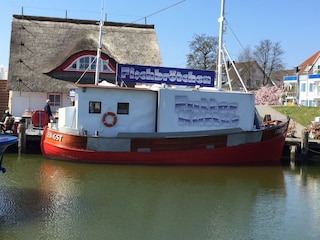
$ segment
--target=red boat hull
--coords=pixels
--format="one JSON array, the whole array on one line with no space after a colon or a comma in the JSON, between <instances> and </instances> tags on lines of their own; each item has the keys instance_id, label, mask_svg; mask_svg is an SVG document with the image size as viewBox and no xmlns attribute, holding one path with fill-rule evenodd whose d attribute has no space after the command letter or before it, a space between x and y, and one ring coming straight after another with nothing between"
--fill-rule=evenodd
<instances>
[{"instance_id":1,"label":"red boat hull","mask_svg":"<svg viewBox=\"0 0 320 240\"><path fill-rule=\"evenodd\" d=\"M198 148L192 149L191 145L183 148L185 149L173 149L174 143L161 143L168 148L164 148L156 151L141 152L132 150L127 152L118 152L102 151L86 150L84 146L86 143L86 136L80 136L61 133L45 127L41 142L41 149L44 156L50 159L62 160L78 162L118 164L137 164L160 165L280 165L288 125L288 121L272 128L263 130L261 140L259 142L243 144L235 146L224 146L225 136L215 136L216 143L214 148L209 149L201 148L201 141L206 141L202 138L189 140L195 145L200 141ZM60 136L62 134L65 141L53 141L48 135ZM148 139L150 143L155 140ZM164 142L167 140L161 140Z\"/></svg>"}]
</instances>

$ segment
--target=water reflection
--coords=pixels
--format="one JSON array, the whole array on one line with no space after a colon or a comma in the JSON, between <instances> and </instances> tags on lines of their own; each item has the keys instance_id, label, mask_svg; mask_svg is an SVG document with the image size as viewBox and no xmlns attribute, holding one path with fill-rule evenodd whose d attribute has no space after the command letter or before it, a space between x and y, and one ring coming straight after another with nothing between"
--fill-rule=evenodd
<instances>
[{"instance_id":1,"label":"water reflection","mask_svg":"<svg viewBox=\"0 0 320 240\"><path fill-rule=\"evenodd\" d=\"M37 156L27 156L6 161L7 173L0 178L0 238L11 239L41 238L46 239L174 239L309 239L319 237L320 211L319 191L320 173L319 169L295 169L276 167L167 167L96 165L49 161ZM301 231L301 227L308 229L308 233Z\"/></svg>"},{"instance_id":2,"label":"water reflection","mask_svg":"<svg viewBox=\"0 0 320 240\"><path fill-rule=\"evenodd\" d=\"M286 175L285 179L287 187L287 192L288 192L286 208L287 208L287 219L301 219L296 224L296 232L301 231L301 229L308 229L308 231L303 231L305 235L305 239L320 239L320 231L318 226L320 226L320 167L305 166L285 171Z\"/></svg>"},{"instance_id":3,"label":"water reflection","mask_svg":"<svg viewBox=\"0 0 320 240\"><path fill-rule=\"evenodd\" d=\"M0 191L0 224L1 226L11 224L15 224L23 222L32 220L32 219L40 217L44 215L42 210L46 208L51 204L48 201L48 196L44 196L45 194L41 191L36 190L20 189L6 188L2 188Z\"/></svg>"}]
</instances>

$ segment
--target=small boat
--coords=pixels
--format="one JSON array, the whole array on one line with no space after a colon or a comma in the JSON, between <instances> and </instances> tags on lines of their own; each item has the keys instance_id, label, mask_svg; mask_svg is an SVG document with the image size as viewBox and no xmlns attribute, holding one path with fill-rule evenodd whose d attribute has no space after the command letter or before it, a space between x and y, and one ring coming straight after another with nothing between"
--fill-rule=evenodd
<instances>
[{"instance_id":1,"label":"small boat","mask_svg":"<svg viewBox=\"0 0 320 240\"><path fill-rule=\"evenodd\" d=\"M0 172L1 170L4 174L6 171L7 170L3 167L2 166L3 158L6 150L8 146L15 144L17 141L17 137L9 135L1 134L0 135L0 157L1 155L0 164Z\"/></svg>"},{"instance_id":2,"label":"small boat","mask_svg":"<svg viewBox=\"0 0 320 240\"><path fill-rule=\"evenodd\" d=\"M95 84L75 84L70 91L70 96L74 98L72 106L60 108L58 123L49 125L44 128L41 140L41 149L44 156L50 159L92 163L127 164L171 165L279 165L280 163L288 127L289 119L274 120L265 124L255 108L255 94L244 92L222 91L221 86L221 58L224 6L224 1L222 1L220 24L218 71L218 88L214 87L215 71L209 71L122 64L118 64L116 80L122 83L135 82L137 87L125 87L117 85L99 84L99 74L96 73ZM97 61L99 60L101 45L98 44Z\"/></svg>"}]
</instances>

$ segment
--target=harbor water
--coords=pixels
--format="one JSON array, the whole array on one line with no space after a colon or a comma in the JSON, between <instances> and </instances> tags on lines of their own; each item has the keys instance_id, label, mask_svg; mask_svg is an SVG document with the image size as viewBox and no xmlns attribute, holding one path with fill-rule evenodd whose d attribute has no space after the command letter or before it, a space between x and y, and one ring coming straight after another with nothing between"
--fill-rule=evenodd
<instances>
[{"instance_id":1,"label":"harbor water","mask_svg":"<svg viewBox=\"0 0 320 240\"><path fill-rule=\"evenodd\" d=\"M156 166L104 165L86 164L63 162L44 159L40 154L28 154L22 155L6 153L3 164L7 171L5 174L0 173L0 239L57 239L158 240L164 240L255 239L320 239L320 166L295 167L291 166L269 167L178 167Z\"/></svg>"}]
</instances>

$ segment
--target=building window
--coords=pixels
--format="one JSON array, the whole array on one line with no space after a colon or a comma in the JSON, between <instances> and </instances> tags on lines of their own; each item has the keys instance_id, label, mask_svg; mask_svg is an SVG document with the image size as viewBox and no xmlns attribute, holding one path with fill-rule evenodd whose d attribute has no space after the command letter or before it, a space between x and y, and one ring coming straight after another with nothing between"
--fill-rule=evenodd
<instances>
[{"instance_id":1,"label":"building window","mask_svg":"<svg viewBox=\"0 0 320 240\"><path fill-rule=\"evenodd\" d=\"M72 64L72 66L76 66L76 70L79 70L84 71L88 69L88 68L92 70L96 69L95 68L95 58L91 56L92 57L88 56L85 56L87 57L82 57L77 60L79 61L76 61L76 62Z\"/></svg>"},{"instance_id":2,"label":"building window","mask_svg":"<svg viewBox=\"0 0 320 240\"><path fill-rule=\"evenodd\" d=\"M49 93L48 95L48 99L50 99L50 106L56 107L57 108L61 107L61 95L59 94Z\"/></svg>"},{"instance_id":3,"label":"building window","mask_svg":"<svg viewBox=\"0 0 320 240\"><path fill-rule=\"evenodd\" d=\"M96 66L96 56L90 55L85 55L81 56L75 60L63 70L68 71L77 71L82 72L86 71L91 72L95 72ZM109 66L109 62L108 60L100 59L99 64L99 72L106 73L114 73L115 71Z\"/></svg>"},{"instance_id":4,"label":"building window","mask_svg":"<svg viewBox=\"0 0 320 240\"><path fill-rule=\"evenodd\" d=\"M305 72L309 72L312 66L311 65L307 65L306 69L305 67Z\"/></svg>"},{"instance_id":5,"label":"building window","mask_svg":"<svg viewBox=\"0 0 320 240\"><path fill-rule=\"evenodd\" d=\"M306 92L306 83L302 83L301 86L301 92Z\"/></svg>"},{"instance_id":6,"label":"building window","mask_svg":"<svg viewBox=\"0 0 320 240\"><path fill-rule=\"evenodd\" d=\"M313 92L313 83L310 83L309 86L309 92Z\"/></svg>"},{"instance_id":7,"label":"building window","mask_svg":"<svg viewBox=\"0 0 320 240\"><path fill-rule=\"evenodd\" d=\"M129 103L118 103L117 110L117 114L129 114Z\"/></svg>"},{"instance_id":8,"label":"building window","mask_svg":"<svg viewBox=\"0 0 320 240\"><path fill-rule=\"evenodd\" d=\"M50 101L50 105L52 113L56 112L62 105L60 104L62 104L61 99L61 94L49 93L47 99L51 100Z\"/></svg>"}]
</instances>

